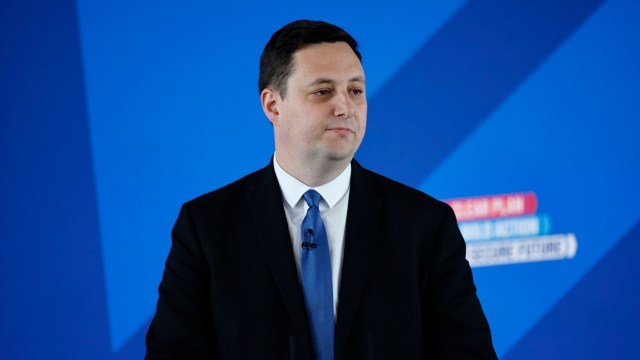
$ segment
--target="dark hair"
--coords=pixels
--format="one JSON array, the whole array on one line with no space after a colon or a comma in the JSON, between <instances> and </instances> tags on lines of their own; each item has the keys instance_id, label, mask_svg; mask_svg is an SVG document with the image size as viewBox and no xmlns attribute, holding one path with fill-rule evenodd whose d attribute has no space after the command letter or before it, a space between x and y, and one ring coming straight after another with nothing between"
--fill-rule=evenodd
<instances>
[{"instance_id":1,"label":"dark hair","mask_svg":"<svg viewBox=\"0 0 640 360\"><path fill-rule=\"evenodd\" d=\"M268 86L279 92L282 97L286 95L286 84L292 70L292 62L293 54L304 47L311 44L345 42L350 46L360 61L362 57L357 48L358 44L355 39L340 27L321 21L300 20L289 23L274 33L264 48L260 61L260 71L258 84L260 93Z\"/></svg>"}]
</instances>

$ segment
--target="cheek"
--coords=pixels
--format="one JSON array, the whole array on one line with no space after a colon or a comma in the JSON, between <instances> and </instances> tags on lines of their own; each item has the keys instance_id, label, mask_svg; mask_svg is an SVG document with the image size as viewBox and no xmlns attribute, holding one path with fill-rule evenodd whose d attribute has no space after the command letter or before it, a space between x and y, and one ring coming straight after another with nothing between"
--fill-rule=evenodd
<instances>
[{"instance_id":1,"label":"cheek","mask_svg":"<svg viewBox=\"0 0 640 360\"><path fill-rule=\"evenodd\" d=\"M318 106L314 107L301 107L293 109L289 109L286 125L287 136L294 142L309 144L318 141L318 139L322 137L327 121L331 116L330 109Z\"/></svg>"},{"instance_id":2,"label":"cheek","mask_svg":"<svg viewBox=\"0 0 640 360\"><path fill-rule=\"evenodd\" d=\"M367 107L365 106L363 110L360 113L358 119L358 124L360 132L364 135L367 123Z\"/></svg>"},{"instance_id":3,"label":"cheek","mask_svg":"<svg viewBox=\"0 0 640 360\"><path fill-rule=\"evenodd\" d=\"M287 130L288 136L291 142L304 143L310 143L317 135L313 128L306 122L304 118L299 118L294 120L289 125Z\"/></svg>"}]
</instances>

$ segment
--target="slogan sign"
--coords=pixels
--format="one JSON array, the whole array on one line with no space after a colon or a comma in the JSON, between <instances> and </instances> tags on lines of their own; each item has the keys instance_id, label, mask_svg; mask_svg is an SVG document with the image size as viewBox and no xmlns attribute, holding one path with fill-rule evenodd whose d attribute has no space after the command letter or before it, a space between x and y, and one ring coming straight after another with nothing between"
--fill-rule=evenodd
<instances>
[{"instance_id":1,"label":"slogan sign","mask_svg":"<svg viewBox=\"0 0 640 360\"><path fill-rule=\"evenodd\" d=\"M456 214L461 232L467 243L467 259L472 267L503 265L520 263L570 259L575 256L577 249L577 242L575 234L571 233L552 234L550 216L545 214L537 214L538 201L535 193L531 192L470 197L445 200L453 209Z\"/></svg>"}]
</instances>

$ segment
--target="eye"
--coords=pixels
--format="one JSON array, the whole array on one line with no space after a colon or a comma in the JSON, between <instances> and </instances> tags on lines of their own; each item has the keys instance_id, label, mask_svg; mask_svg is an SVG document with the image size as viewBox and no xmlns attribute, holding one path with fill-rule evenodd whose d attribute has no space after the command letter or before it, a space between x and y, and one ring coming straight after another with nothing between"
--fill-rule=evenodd
<instances>
[{"instance_id":1,"label":"eye","mask_svg":"<svg viewBox=\"0 0 640 360\"><path fill-rule=\"evenodd\" d=\"M332 92L328 89L319 89L321 90L314 91L312 94L316 96L325 96L330 94Z\"/></svg>"},{"instance_id":2,"label":"eye","mask_svg":"<svg viewBox=\"0 0 640 360\"><path fill-rule=\"evenodd\" d=\"M359 88L353 88L355 89L351 89L350 92L354 95L359 96L363 94L364 94L364 90Z\"/></svg>"}]
</instances>

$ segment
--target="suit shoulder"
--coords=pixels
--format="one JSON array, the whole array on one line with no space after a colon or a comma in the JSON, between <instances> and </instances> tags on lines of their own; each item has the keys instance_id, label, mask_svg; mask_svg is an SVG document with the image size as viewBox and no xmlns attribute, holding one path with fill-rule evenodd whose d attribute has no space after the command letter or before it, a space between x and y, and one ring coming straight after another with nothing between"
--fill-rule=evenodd
<instances>
[{"instance_id":1,"label":"suit shoulder","mask_svg":"<svg viewBox=\"0 0 640 360\"><path fill-rule=\"evenodd\" d=\"M191 209L224 209L226 204L230 206L244 199L246 189L253 186L257 182L260 177L265 176L266 171L270 171L267 166L219 188L199 196L184 203L185 206Z\"/></svg>"},{"instance_id":2,"label":"suit shoulder","mask_svg":"<svg viewBox=\"0 0 640 360\"><path fill-rule=\"evenodd\" d=\"M447 212L452 211L449 205L439 200L424 192L369 170L363 169L371 178L377 190L378 194L384 198L386 203L397 204L414 211L420 209L429 210L427 211Z\"/></svg>"}]
</instances>

